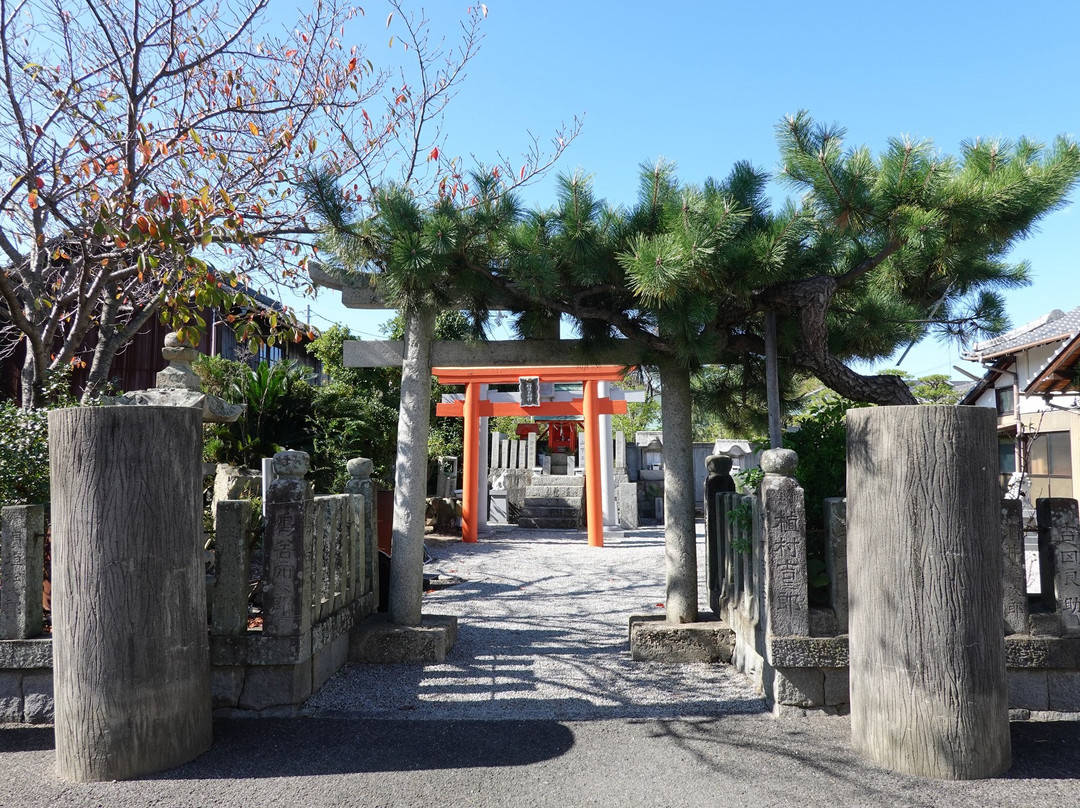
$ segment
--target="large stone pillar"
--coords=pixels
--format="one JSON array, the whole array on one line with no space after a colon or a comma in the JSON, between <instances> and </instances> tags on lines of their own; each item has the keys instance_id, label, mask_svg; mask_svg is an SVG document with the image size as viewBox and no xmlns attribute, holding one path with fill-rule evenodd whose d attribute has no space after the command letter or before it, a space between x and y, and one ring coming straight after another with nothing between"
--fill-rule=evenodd
<instances>
[{"instance_id":1,"label":"large stone pillar","mask_svg":"<svg viewBox=\"0 0 1080 808\"><path fill-rule=\"evenodd\" d=\"M402 374L395 481L389 608L390 620L399 626L420 626L423 589L423 548L425 517L427 473L427 448L430 414L431 380L431 350L436 314L433 309L426 308L407 312Z\"/></svg>"},{"instance_id":2,"label":"large stone pillar","mask_svg":"<svg viewBox=\"0 0 1080 808\"><path fill-rule=\"evenodd\" d=\"M666 618L669 623L694 623L698 616L697 598L698 594L691 408L690 373L675 360L667 360L661 364L664 479L665 552L667 580Z\"/></svg>"},{"instance_id":3,"label":"large stone pillar","mask_svg":"<svg viewBox=\"0 0 1080 808\"><path fill-rule=\"evenodd\" d=\"M55 728L58 774L79 782L121 779L145 775L185 763L209 748L211 741L211 707L204 564L201 549L201 411L190 407L111 406L55 410L49 413L52 513Z\"/></svg>"},{"instance_id":4,"label":"large stone pillar","mask_svg":"<svg viewBox=\"0 0 1080 808\"><path fill-rule=\"evenodd\" d=\"M906 774L954 779L993 777L1011 766L1002 612L1002 559L994 411L986 408L920 405L849 410L847 487L851 728L854 747L875 762Z\"/></svg>"}]
</instances>

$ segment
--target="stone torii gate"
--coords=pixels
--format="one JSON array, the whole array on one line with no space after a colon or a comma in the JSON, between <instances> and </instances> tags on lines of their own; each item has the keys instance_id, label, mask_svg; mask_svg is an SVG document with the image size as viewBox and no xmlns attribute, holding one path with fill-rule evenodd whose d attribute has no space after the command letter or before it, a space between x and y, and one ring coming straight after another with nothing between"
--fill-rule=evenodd
<instances>
[{"instance_id":1,"label":"stone torii gate","mask_svg":"<svg viewBox=\"0 0 1080 808\"><path fill-rule=\"evenodd\" d=\"M547 365L526 367L435 367L432 372L442 385L465 385L464 400L440 403L435 410L438 416L461 417L465 420L464 439L462 514L463 542L478 541L479 525L484 519L480 469L482 448L486 443L480 426L486 417L507 415L522 416L541 416L580 415L584 416L586 463L586 515L589 546L603 546L603 509L604 489L611 487L612 470L609 456L606 468L601 444L611 438L600 429L600 415L626 414L626 401L614 401L599 389L602 382L622 381L624 373L622 365ZM541 382L582 382L584 387L582 400L542 402L527 407L518 402L494 402L487 399L486 385L516 383L523 377L536 377Z\"/></svg>"},{"instance_id":2,"label":"stone torii gate","mask_svg":"<svg viewBox=\"0 0 1080 808\"><path fill-rule=\"evenodd\" d=\"M402 367L402 398L399 417L389 602L389 618L396 627L420 627L422 622L424 513L426 496L427 442L432 367L526 367L552 365L553 357L574 365L616 364L622 367L642 364L646 356L641 344L622 339L605 351L585 350L581 341L556 339L517 340L481 343L435 342L433 336L436 311L431 306L407 312L404 341L347 341L344 346L343 364L352 367ZM670 611L673 596L679 603L679 610L689 609L696 619L697 575L695 537L692 525L690 531L666 531L667 585ZM382 300L368 275L360 274L346 282L309 263L308 271L314 284L340 291L343 305L350 308L387 310L395 307ZM492 308L499 308L498 301L493 301Z\"/></svg>"}]
</instances>

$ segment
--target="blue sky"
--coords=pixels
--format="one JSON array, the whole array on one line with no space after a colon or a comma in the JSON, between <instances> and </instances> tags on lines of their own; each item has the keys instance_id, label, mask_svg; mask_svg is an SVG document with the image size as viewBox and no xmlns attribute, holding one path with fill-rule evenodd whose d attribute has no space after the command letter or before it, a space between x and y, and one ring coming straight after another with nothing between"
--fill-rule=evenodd
<instances>
[{"instance_id":1,"label":"blue sky","mask_svg":"<svg viewBox=\"0 0 1080 808\"><path fill-rule=\"evenodd\" d=\"M891 135L931 139L942 152L956 153L962 140L978 137L1032 138L1049 143L1058 133L1080 138L1080 2L912 2L896 4L839 1L826 4L782 2L622 2L490 0L484 43L446 117L446 152L493 162L498 151L511 156L526 147L529 131L545 140L563 122L584 114L584 129L554 171L592 173L598 195L617 205L634 201L639 163L662 156L676 162L684 182L726 175L735 160L746 159L768 170L778 165L773 126L785 115L806 108L816 119L845 126L849 141L879 151ZM1034 285L1009 294L1008 312L1015 326L1056 308L1080 306L1080 215L1075 192L1068 207L1045 219L1038 233L1018 246L1013 257L1032 262ZM338 319L371 337L387 316L347 312L325 291L311 304L316 326ZM924 339L901 366L915 375L952 372L956 352ZM368 41L373 62L387 51L386 12L375 2L352 34ZM432 16L434 30L453 36L456 17L464 13L468 3L439 1ZM553 175L521 192L527 205L548 206L553 200ZM303 316L307 302L294 301Z\"/></svg>"}]
</instances>

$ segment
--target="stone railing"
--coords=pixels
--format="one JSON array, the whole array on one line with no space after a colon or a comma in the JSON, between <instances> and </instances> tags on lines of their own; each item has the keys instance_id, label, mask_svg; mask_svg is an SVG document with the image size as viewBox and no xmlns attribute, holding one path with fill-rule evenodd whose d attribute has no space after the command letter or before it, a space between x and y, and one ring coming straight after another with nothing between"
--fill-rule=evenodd
<instances>
[{"instance_id":1,"label":"stone railing","mask_svg":"<svg viewBox=\"0 0 1080 808\"><path fill-rule=\"evenodd\" d=\"M42 505L4 506L0 534L0 722L48 723L52 721L52 638L43 632L43 594L45 511Z\"/></svg>"},{"instance_id":2,"label":"stone railing","mask_svg":"<svg viewBox=\"0 0 1080 808\"><path fill-rule=\"evenodd\" d=\"M252 559L252 502L244 500L218 502L215 515L215 574L208 585L212 703L218 715L290 715L349 659L351 628L376 609L378 597L376 513L371 460L350 460L346 495L314 496L304 478L308 461L304 453L280 453L275 458L276 479L268 492L263 554ZM3 507L3 539L0 548L0 722L52 722L52 636L42 634L43 506ZM248 620L253 568L261 568L262 622Z\"/></svg>"},{"instance_id":3,"label":"stone railing","mask_svg":"<svg viewBox=\"0 0 1080 808\"><path fill-rule=\"evenodd\" d=\"M709 589L713 608L735 632L736 643L732 661L762 689L778 714L814 709L844 713L848 703L848 611L846 502L843 498L826 499L824 559L828 581L828 606L812 606L809 601L803 493L792 475L794 468L763 459L766 476L758 495L718 494L711 506L708 518L717 520L717 539L709 542ZM1010 707L1014 717L1022 718L1043 713L1080 713L1080 517L1076 500L1048 499L1036 503L1041 594L1031 595L1026 592L1022 514L1019 501L1002 500L1001 523L1003 556L1002 617L1008 670Z\"/></svg>"},{"instance_id":4,"label":"stone railing","mask_svg":"<svg viewBox=\"0 0 1080 808\"><path fill-rule=\"evenodd\" d=\"M360 619L376 610L377 600L377 550L370 460L351 460L349 490L357 493L314 497L305 478L309 459L303 452L281 452L274 457L275 478L267 492L265 533L261 562L262 625L248 626L248 599L251 562L248 541L251 503L228 500L217 505L215 546L217 573L211 603L211 655L213 704L218 714L258 712L269 715L292 713L349 659L349 632Z\"/></svg>"}]
</instances>

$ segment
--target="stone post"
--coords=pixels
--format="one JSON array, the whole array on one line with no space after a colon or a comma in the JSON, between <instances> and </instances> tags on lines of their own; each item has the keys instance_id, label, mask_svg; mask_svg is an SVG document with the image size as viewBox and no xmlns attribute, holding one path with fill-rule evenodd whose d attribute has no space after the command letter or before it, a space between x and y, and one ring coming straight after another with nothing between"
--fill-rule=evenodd
<instances>
[{"instance_id":1,"label":"stone post","mask_svg":"<svg viewBox=\"0 0 1080 808\"><path fill-rule=\"evenodd\" d=\"M491 432L489 438L490 443L489 460L490 469L494 470L502 467L500 456L503 437L502 433L498 432Z\"/></svg>"},{"instance_id":2,"label":"stone post","mask_svg":"<svg viewBox=\"0 0 1080 808\"><path fill-rule=\"evenodd\" d=\"M1026 575L1024 553L1022 502L1017 499L1002 499L1001 504L1001 543L1003 563L1003 615L1006 634L1029 634L1029 609L1026 588Z\"/></svg>"},{"instance_id":3,"label":"stone post","mask_svg":"<svg viewBox=\"0 0 1080 808\"><path fill-rule=\"evenodd\" d=\"M624 481L627 477L626 440L625 434L622 430L615 432L614 445L614 465L616 474L620 481Z\"/></svg>"},{"instance_id":4,"label":"stone post","mask_svg":"<svg viewBox=\"0 0 1080 808\"><path fill-rule=\"evenodd\" d=\"M1001 510L997 479L996 413L991 408L915 405L852 409L847 412L847 451L850 695L852 743L857 750L879 764L907 774L953 779L994 777L1010 767L1011 755L1002 610Z\"/></svg>"},{"instance_id":5,"label":"stone post","mask_svg":"<svg viewBox=\"0 0 1080 808\"><path fill-rule=\"evenodd\" d=\"M43 614L42 597L44 566L44 505L39 505L6 506L2 510L2 528L0 532L0 640L28 639L41 634L43 627Z\"/></svg>"},{"instance_id":6,"label":"stone post","mask_svg":"<svg viewBox=\"0 0 1080 808\"><path fill-rule=\"evenodd\" d=\"M510 456L511 442L509 438L503 438L500 443L500 457L499 468L511 468Z\"/></svg>"},{"instance_id":7,"label":"stone post","mask_svg":"<svg viewBox=\"0 0 1080 808\"><path fill-rule=\"evenodd\" d=\"M536 432L529 432L527 438L527 458L525 467L529 472L533 471L537 464L537 445L538 437Z\"/></svg>"},{"instance_id":8,"label":"stone post","mask_svg":"<svg viewBox=\"0 0 1080 808\"><path fill-rule=\"evenodd\" d=\"M826 530L826 552L825 557L826 569L830 584L830 605L835 613L839 634L847 634L849 625L847 547L847 515L846 500L842 498L827 498L824 502L824 518Z\"/></svg>"},{"instance_id":9,"label":"stone post","mask_svg":"<svg viewBox=\"0 0 1080 808\"><path fill-rule=\"evenodd\" d=\"M1080 635L1080 524L1077 501L1072 499L1047 498L1037 500L1036 507L1039 540L1040 576L1043 603L1047 607L1060 613L1063 630L1066 635Z\"/></svg>"},{"instance_id":10,"label":"stone post","mask_svg":"<svg viewBox=\"0 0 1080 808\"><path fill-rule=\"evenodd\" d=\"M662 405L664 460L664 487L663 516L665 527L665 552L667 585L666 618L669 623L694 623L698 616L698 586L692 437L690 372L673 359L668 359L659 365L663 390Z\"/></svg>"},{"instance_id":11,"label":"stone post","mask_svg":"<svg viewBox=\"0 0 1080 808\"><path fill-rule=\"evenodd\" d=\"M794 475L798 460L796 453L789 449L769 449L762 454L761 467L765 474L761 486L762 538L764 558L764 605L768 632L774 636L809 636L809 616L805 525L804 494Z\"/></svg>"},{"instance_id":12,"label":"stone post","mask_svg":"<svg viewBox=\"0 0 1080 808\"><path fill-rule=\"evenodd\" d=\"M212 733L205 572L201 542L201 413L194 407L145 406L107 406L60 409L49 412L52 512L55 729L58 775L79 782L136 778L185 763L209 748Z\"/></svg>"},{"instance_id":13,"label":"stone post","mask_svg":"<svg viewBox=\"0 0 1080 808\"><path fill-rule=\"evenodd\" d=\"M313 571L314 521L313 499L310 484L303 479L309 468L309 457L305 452L288 451L276 453L273 459L275 478L268 491L266 526L264 538L263 607L263 631L266 636L300 636L311 630L314 577Z\"/></svg>"},{"instance_id":14,"label":"stone post","mask_svg":"<svg viewBox=\"0 0 1080 808\"><path fill-rule=\"evenodd\" d=\"M346 493L362 496L364 501L364 520L363 533L364 537L359 550L359 568L364 584L363 591L375 592L378 597L378 577L375 571L377 562L377 518L375 490L371 477L373 470L373 460L366 458L352 458L347 463L347 471L350 477L346 484Z\"/></svg>"},{"instance_id":15,"label":"stone post","mask_svg":"<svg viewBox=\"0 0 1080 808\"><path fill-rule=\"evenodd\" d=\"M217 502L215 508L215 566L217 572L211 609L211 632L216 635L243 634L247 629L247 612L250 563L248 536L253 504L247 500L227 500Z\"/></svg>"},{"instance_id":16,"label":"stone post","mask_svg":"<svg viewBox=\"0 0 1080 808\"><path fill-rule=\"evenodd\" d=\"M706 575L706 584L709 591L710 603L714 610L718 608L718 597L720 588L722 566L720 562L720 532L722 528L718 495L722 493L735 492L736 488L734 481L730 474L733 463L731 458L725 455L711 455L706 458L708 474L703 486L707 568Z\"/></svg>"},{"instance_id":17,"label":"stone post","mask_svg":"<svg viewBox=\"0 0 1080 808\"><path fill-rule=\"evenodd\" d=\"M427 472L427 442L429 430L431 387L431 352L436 314L432 307L407 312L398 429L398 446L395 473L393 532L389 597L390 621L399 626L420 626L423 589L423 557Z\"/></svg>"}]
</instances>

